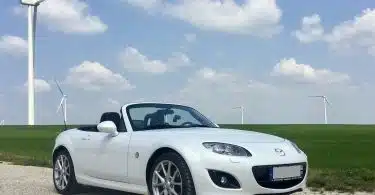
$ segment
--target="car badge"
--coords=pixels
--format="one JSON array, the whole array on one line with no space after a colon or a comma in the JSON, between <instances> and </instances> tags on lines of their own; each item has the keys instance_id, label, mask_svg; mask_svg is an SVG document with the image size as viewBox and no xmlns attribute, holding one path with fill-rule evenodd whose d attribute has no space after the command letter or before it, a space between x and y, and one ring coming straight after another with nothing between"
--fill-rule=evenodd
<instances>
[{"instance_id":1,"label":"car badge","mask_svg":"<svg viewBox=\"0 0 375 195\"><path fill-rule=\"evenodd\" d=\"M275 148L275 152L279 154L281 156L285 156L286 155L284 151L283 150L279 148Z\"/></svg>"}]
</instances>

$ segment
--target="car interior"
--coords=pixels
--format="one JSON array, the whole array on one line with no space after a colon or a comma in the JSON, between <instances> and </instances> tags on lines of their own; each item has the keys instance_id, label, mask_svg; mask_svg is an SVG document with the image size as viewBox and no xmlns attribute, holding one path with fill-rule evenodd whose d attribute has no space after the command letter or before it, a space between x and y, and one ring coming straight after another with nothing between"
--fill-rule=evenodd
<instances>
[{"instance_id":1,"label":"car interior","mask_svg":"<svg viewBox=\"0 0 375 195\"><path fill-rule=\"evenodd\" d=\"M132 120L135 129L143 129L147 128L151 126L158 126L165 125L165 116L167 115L171 115L174 113L173 110L167 109L160 109L155 112L145 115L144 120ZM112 121L117 126L118 132L126 132L126 127L124 123L123 116L121 115L117 112L105 112L101 115L100 122L107 121ZM87 125L85 126L81 126L76 129L78 129L83 131L98 132L97 125ZM175 122L182 118L178 115L174 115L173 122Z\"/></svg>"}]
</instances>

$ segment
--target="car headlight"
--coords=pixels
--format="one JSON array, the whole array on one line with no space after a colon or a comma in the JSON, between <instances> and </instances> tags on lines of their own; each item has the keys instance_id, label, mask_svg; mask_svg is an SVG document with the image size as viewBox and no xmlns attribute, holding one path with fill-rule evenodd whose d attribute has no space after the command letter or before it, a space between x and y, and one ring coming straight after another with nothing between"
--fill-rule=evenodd
<instances>
[{"instance_id":1,"label":"car headlight","mask_svg":"<svg viewBox=\"0 0 375 195\"><path fill-rule=\"evenodd\" d=\"M207 142L203 143L204 148L205 147L212 150L212 152L216 153L221 154L232 156L245 156L249 157L252 156L250 152L244 148L239 146L234 145L225 143L211 142Z\"/></svg>"},{"instance_id":2,"label":"car headlight","mask_svg":"<svg viewBox=\"0 0 375 195\"><path fill-rule=\"evenodd\" d=\"M290 140L291 145L295 148L298 153L301 153L302 152L298 146L297 145L297 144L291 141Z\"/></svg>"}]
</instances>

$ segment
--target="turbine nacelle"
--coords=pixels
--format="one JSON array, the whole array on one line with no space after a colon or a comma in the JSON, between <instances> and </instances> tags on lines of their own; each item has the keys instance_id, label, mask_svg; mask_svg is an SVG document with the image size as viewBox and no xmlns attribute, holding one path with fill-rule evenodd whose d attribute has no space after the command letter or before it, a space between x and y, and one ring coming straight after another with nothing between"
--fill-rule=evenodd
<instances>
[{"instance_id":1,"label":"turbine nacelle","mask_svg":"<svg viewBox=\"0 0 375 195\"><path fill-rule=\"evenodd\" d=\"M43 2L44 1L46 0L20 0L20 3L24 5L33 6L37 6Z\"/></svg>"}]
</instances>

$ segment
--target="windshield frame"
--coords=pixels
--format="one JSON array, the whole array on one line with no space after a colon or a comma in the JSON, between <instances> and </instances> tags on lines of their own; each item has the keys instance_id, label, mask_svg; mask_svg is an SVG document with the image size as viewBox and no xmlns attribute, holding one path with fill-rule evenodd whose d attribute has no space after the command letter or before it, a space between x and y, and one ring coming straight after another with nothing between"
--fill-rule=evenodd
<instances>
[{"instance_id":1,"label":"windshield frame","mask_svg":"<svg viewBox=\"0 0 375 195\"><path fill-rule=\"evenodd\" d=\"M167 108L169 107L173 108L186 110L189 112L196 112L192 115L196 114L197 115L208 123L207 127L205 126L204 128L220 128L214 122L207 118L207 117L197 110L191 107L183 105L166 103L136 103L138 104L133 104L126 106L126 113L128 117L129 122L132 128L133 132L140 131L160 130L173 129L181 128L183 127L163 128L159 128L141 129L137 129L134 124L133 121L132 117L129 110L135 108L153 107L158 108ZM193 128L197 126L195 126L187 126L183 128Z\"/></svg>"}]
</instances>

